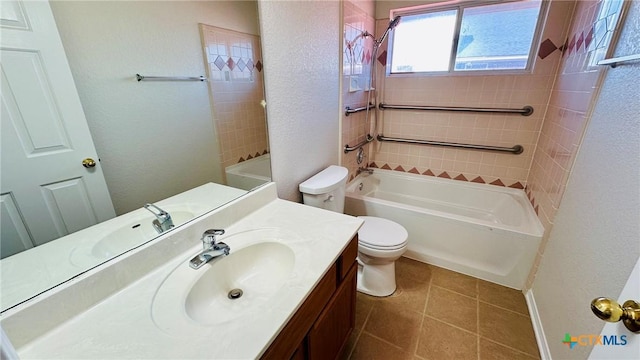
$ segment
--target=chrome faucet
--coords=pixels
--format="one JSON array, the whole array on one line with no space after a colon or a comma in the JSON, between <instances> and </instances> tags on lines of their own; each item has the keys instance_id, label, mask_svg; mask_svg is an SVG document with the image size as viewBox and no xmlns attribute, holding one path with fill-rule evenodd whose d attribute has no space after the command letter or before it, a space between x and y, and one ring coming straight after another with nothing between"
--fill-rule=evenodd
<instances>
[{"instance_id":1,"label":"chrome faucet","mask_svg":"<svg viewBox=\"0 0 640 360\"><path fill-rule=\"evenodd\" d=\"M373 174L374 169L363 167L359 167L356 172L356 176L363 172L367 173L368 174Z\"/></svg>"},{"instance_id":2,"label":"chrome faucet","mask_svg":"<svg viewBox=\"0 0 640 360\"><path fill-rule=\"evenodd\" d=\"M160 234L174 227L172 219L169 213L161 209L155 205L150 203L144 204L144 208L151 212L156 218L152 223L155 230Z\"/></svg>"},{"instance_id":3,"label":"chrome faucet","mask_svg":"<svg viewBox=\"0 0 640 360\"><path fill-rule=\"evenodd\" d=\"M190 268L197 269L212 260L229 254L230 250L229 246L223 242L219 242L215 239L217 235L222 235L226 232L221 229L209 229L204 232L201 239L203 246L203 251L190 260Z\"/></svg>"}]
</instances>

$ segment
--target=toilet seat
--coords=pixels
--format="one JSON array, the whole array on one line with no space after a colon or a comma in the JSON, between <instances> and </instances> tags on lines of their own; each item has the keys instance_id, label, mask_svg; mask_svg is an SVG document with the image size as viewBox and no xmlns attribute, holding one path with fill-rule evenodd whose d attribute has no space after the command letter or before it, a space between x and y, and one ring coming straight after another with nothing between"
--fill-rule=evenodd
<instances>
[{"instance_id":1,"label":"toilet seat","mask_svg":"<svg viewBox=\"0 0 640 360\"><path fill-rule=\"evenodd\" d=\"M358 232L359 242L360 246L376 250L396 250L406 246L408 237L408 234L405 228L395 222L383 218L367 216L360 216L359 218L365 222Z\"/></svg>"}]
</instances>

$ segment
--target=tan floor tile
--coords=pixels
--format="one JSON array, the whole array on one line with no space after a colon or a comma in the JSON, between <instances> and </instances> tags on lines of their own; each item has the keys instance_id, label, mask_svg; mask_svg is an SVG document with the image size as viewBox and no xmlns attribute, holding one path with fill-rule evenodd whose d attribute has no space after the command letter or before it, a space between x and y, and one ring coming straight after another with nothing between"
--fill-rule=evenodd
<instances>
[{"instance_id":1,"label":"tan floor tile","mask_svg":"<svg viewBox=\"0 0 640 360\"><path fill-rule=\"evenodd\" d=\"M338 358L341 360L345 360L349 359L350 356L354 349L359 336L360 336L362 330L358 330L354 329L351 333L347 342Z\"/></svg>"},{"instance_id":2,"label":"tan floor tile","mask_svg":"<svg viewBox=\"0 0 640 360\"><path fill-rule=\"evenodd\" d=\"M392 359L397 360L411 359L411 355L407 352L397 347L366 333L362 333L350 358L352 360L388 360Z\"/></svg>"},{"instance_id":3,"label":"tan floor tile","mask_svg":"<svg viewBox=\"0 0 640 360\"><path fill-rule=\"evenodd\" d=\"M479 344L480 344L479 348L480 352L479 359L482 360L528 360L539 359L538 357L534 357L514 350L493 342L481 337Z\"/></svg>"},{"instance_id":4,"label":"tan floor tile","mask_svg":"<svg viewBox=\"0 0 640 360\"><path fill-rule=\"evenodd\" d=\"M503 344L535 356L539 356L531 321L529 317L480 302L479 307L479 322L480 326L479 333L480 335L498 343Z\"/></svg>"},{"instance_id":5,"label":"tan floor tile","mask_svg":"<svg viewBox=\"0 0 640 360\"><path fill-rule=\"evenodd\" d=\"M482 280L478 280L478 295L480 300L496 306L502 307L520 313L524 315L529 316L527 305L524 296L521 291L509 288Z\"/></svg>"},{"instance_id":6,"label":"tan floor tile","mask_svg":"<svg viewBox=\"0 0 640 360\"><path fill-rule=\"evenodd\" d=\"M397 278L397 288L393 295L383 298L377 298L378 301L382 301L385 303L392 304L400 308L422 313L424 312L427 297L429 290L429 283L416 284L414 280L403 278Z\"/></svg>"},{"instance_id":7,"label":"tan floor tile","mask_svg":"<svg viewBox=\"0 0 640 360\"><path fill-rule=\"evenodd\" d=\"M357 292L356 297L356 308L355 329L359 331L363 326L371 311L375 302L374 298L370 296Z\"/></svg>"},{"instance_id":8,"label":"tan floor tile","mask_svg":"<svg viewBox=\"0 0 640 360\"><path fill-rule=\"evenodd\" d=\"M467 332L426 316L424 320L416 353L417 356L427 359L435 360L448 359L471 359L476 360L478 356L477 341L477 335Z\"/></svg>"},{"instance_id":9,"label":"tan floor tile","mask_svg":"<svg viewBox=\"0 0 640 360\"><path fill-rule=\"evenodd\" d=\"M430 292L426 309L426 314L431 316L437 319L455 326L477 333L477 322L478 316L477 305L477 300L448 290L437 286L432 286Z\"/></svg>"},{"instance_id":10,"label":"tan floor tile","mask_svg":"<svg viewBox=\"0 0 640 360\"><path fill-rule=\"evenodd\" d=\"M363 331L380 338L405 350L412 350L414 347L420 332L420 326L422 319L422 314L402 308L390 303L377 302L374 306Z\"/></svg>"},{"instance_id":11,"label":"tan floor tile","mask_svg":"<svg viewBox=\"0 0 640 360\"><path fill-rule=\"evenodd\" d=\"M425 263L403 257L400 257L396 262L396 278L405 278L409 279L414 280L415 283L428 283L431 277L431 266Z\"/></svg>"},{"instance_id":12,"label":"tan floor tile","mask_svg":"<svg viewBox=\"0 0 640 360\"><path fill-rule=\"evenodd\" d=\"M471 297L477 297L477 279L469 276L438 267L432 267L432 285L436 285Z\"/></svg>"}]
</instances>

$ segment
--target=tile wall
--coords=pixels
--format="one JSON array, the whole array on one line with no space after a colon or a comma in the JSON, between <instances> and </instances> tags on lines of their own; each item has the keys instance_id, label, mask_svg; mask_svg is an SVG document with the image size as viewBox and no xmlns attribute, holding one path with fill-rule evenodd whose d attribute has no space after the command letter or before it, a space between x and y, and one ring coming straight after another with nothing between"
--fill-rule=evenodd
<instances>
[{"instance_id":1,"label":"tile wall","mask_svg":"<svg viewBox=\"0 0 640 360\"><path fill-rule=\"evenodd\" d=\"M524 75L394 77L385 77L386 43L381 46L382 52L375 59L379 102L390 104L458 106L513 107L533 106L535 112L532 116L510 115L463 114L438 112L376 111L378 118L374 123L379 134L395 137L504 146L524 145L524 153L517 155L373 141L368 147L368 165L373 167L518 188L524 188L546 231L526 287L531 286L558 208L590 114L604 67L594 64L606 55L620 12L622 0L567 1L555 0L550 2L543 32L538 48L533 73ZM364 114L343 117L343 144L353 144L365 139ZM350 75L345 62L344 89L343 98L345 106L362 106L366 103L365 91L349 93ZM343 156L343 164L349 167L351 177L357 168L354 152ZM353 3L345 2L345 25L357 8ZM377 19L376 34L381 34L387 27L389 19Z\"/></svg>"},{"instance_id":2,"label":"tile wall","mask_svg":"<svg viewBox=\"0 0 640 360\"><path fill-rule=\"evenodd\" d=\"M542 47L537 52L534 69L531 74L517 75L491 75L398 77L385 77L386 53L377 58L378 70L384 80L381 101L388 104L412 105L497 107L520 108L530 104L534 109L532 116L439 112L418 112L386 110L379 113L378 132L390 137L394 137L510 147L519 143L525 148L521 155L393 143L374 143L372 166L447 178L520 188L524 188L547 106L556 71L561 55L559 51L552 52L542 51ZM567 6L552 6L549 10L548 18L554 20L544 28L540 43L551 42L558 44L563 42L563 22L556 23L555 19L563 19ZM380 34L387 27L388 19L377 20L377 29Z\"/></svg>"},{"instance_id":3,"label":"tile wall","mask_svg":"<svg viewBox=\"0 0 640 360\"><path fill-rule=\"evenodd\" d=\"M371 65L375 61L372 57L373 41L372 37L363 37L362 33L366 31L373 34L375 29L375 21L373 15L373 1L347 1L343 2L344 10L343 73L342 81L343 85L343 107L356 108L366 106L369 95L374 101L374 94L367 91L369 82ZM369 131L366 111L347 115L342 117L342 129L341 146L347 144L352 146L364 140ZM362 165L356 163L357 150L346 154L342 153L341 164L349 169L349 181L353 178L359 166L366 166L368 154L368 146L364 146L365 159Z\"/></svg>"},{"instance_id":4,"label":"tile wall","mask_svg":"<svg viewBox=\"0 0 640 360\"><path fill-rule=\"evenodd\" d=\"M577 1L572 15L569 30L563 42L554 53L562 52L562 57L555 84L552 90L547 113L540 135L527 183L527 194L546 230L536 261L527 282L526 288L530 288L547 243L549 233L562 198L595 101L603 73L608 68L594 64L606 56L622 6L622 1L599 0L597 1Z\"/></svg>"},{"instance_id":5,"label":"tile wall","mask_svg":"<svg viewBox=\"0 0 640 360\"><path fill-rule=\"evenodd\" d=\"M214 119L218 136L223 168L268 153L267 133L265 111L261 103L264 99L263 70L260 39L261 37L202 24L202 36L206 52L208 67L209 84L211 89Z\"/></svg>"}]
</instances>

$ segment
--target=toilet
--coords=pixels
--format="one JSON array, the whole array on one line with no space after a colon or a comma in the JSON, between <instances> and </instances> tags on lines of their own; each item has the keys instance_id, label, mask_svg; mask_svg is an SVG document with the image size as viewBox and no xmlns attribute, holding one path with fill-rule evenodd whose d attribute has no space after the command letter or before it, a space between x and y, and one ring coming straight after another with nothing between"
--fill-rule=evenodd
<instances>
[{"instance_id":1,"label":"toilet","mask_svg":"<svg viewBox=\"0 0 640 360\"><path fill-rule=\"evenodd\" d=\"M402 226L390 220L371 216L359 216L364 222L358 233L358 259L357 290L368 295L382 297L392 295L396 288L395 273L395 262L407 249L408 233ZM344 210L345 192L348 170L343 167L332 165L300 184L299 189L303 196L304 204L342 213Z\"/></svg>"}]
</instances>

